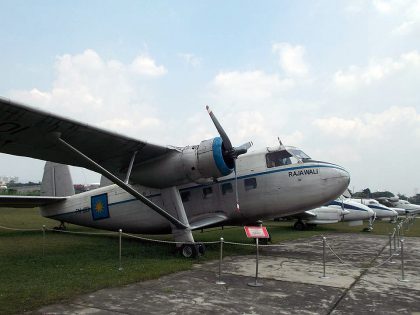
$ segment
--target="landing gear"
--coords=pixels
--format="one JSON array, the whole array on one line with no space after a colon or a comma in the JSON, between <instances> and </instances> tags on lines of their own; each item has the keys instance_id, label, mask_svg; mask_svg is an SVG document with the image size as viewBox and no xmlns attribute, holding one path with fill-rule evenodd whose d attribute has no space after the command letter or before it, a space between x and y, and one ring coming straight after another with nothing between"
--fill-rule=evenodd
<instances>
[{"instance_id":1,"label":"landing gear","mask_svg":"<svg viewBox=\"0 0 420 315\"><path fill-rule=\"evenodd\" d=\"M194 244L183 244L181 248L181 253L183 257L188 258L194 258L196 257L198 253L198 249L196 245Z\"/></svg>"},{"instance_id":2,"label":"landing gear","mask_svg":"<svg viewBox=\"0 0 420 315\"><path fill-rule=\"evenodd\" d=\"M369 219L369 222L368 227L364 228L363 231L366 232L371 232L373 229L373 224L375 220L376 216L373 216L375 217Z\"/></svg>"},{"instance_id":3,"label":"landing gear","mask_svg":"<svg viewBox=\"0 0 420 315\"><path fill-rule=\"evenodd\" d=\"M200 243L195 243L193 244L183 244L180 248L180 252L183 257L188 258L195 258L198 256L204 255L205 251L205 247L204 244Z\"/></svg>"},{"instance_id":4,"label":"landing gear","mask_svg":"<svg viewBox=\"0 0 420 315\"><path fill-rule=\"evenodd\" d=\"M307 227L305 223L303 221L299 220L294 224L294 229L300 231L302 231L306 229Z\"/></svg>"},{"instance_id":5,"label":"landing gear","mask_svg":"<svg viewBox=\"0 0 420 315\"><path fill-rule=\"evenodd\" d=\"M60 221L60 225L53 228L54 230L65 231L66 229L65 223L62 221Z\"/></svg>"}]
</instances>

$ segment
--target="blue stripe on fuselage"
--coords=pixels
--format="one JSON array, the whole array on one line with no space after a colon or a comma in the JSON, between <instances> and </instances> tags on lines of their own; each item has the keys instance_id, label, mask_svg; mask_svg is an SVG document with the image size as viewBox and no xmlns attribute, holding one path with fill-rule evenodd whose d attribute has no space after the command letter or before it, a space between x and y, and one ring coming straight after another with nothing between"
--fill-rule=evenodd
<instances>
[{"instance_id":1,"label":"blue stripe on fuselage","mask_svg":"<svg viewBox=\"0 0 420 315\"><path fill-rule=\"evenodd\" d=\"M238 179L244 179L248 178L261 176L269 174L285 172L301 169L312 168L332 168L339 169L348 173L345 169L337 165L324 162L316 162L319 163L323 163L323 165L302 165L293 167L281 168L275 167L275 169L257 173L238 176ZM197 189L209 186L215 183L211 183L206 185L202 184L188 187L180 189L179 192L190 190ZM109 207L130 202L137 201L137 198L132 198L108 204ZM76 209L75 211L63 213L58 215L48 216L48 218L51 218L63 215L67 215L69 214L78 212ZM216 183L219 184L228 182L236 180L235 177L219 181ZM145 197L150 199L156 197L161 196L161 193L150 195Z\"/></svg>"},{"instance_id":2,"label":"blue stripe on fuselage","mask_svg":"<svg viewBox=\"0 0 420 315\"><path fill-rule=\"evenodd\" d=\"M360 208L356 206L347 204L344 203L344 209L349 209L363 211L367 212L369 210L361 208ZM337 201L332 201L328 203L327 206L332 205L337 205L341 207L342 203Z\"/></svg>"}]
</instances>

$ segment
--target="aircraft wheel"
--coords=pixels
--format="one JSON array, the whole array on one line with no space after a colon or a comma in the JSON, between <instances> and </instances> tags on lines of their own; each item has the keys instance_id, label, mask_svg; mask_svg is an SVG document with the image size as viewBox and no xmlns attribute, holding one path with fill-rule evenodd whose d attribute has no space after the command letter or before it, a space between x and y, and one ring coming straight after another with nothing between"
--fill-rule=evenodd
<instances>
[{"instance_id":1,"label":"aircraft wheel","mask_svg":"<svg viewBox=\"0 0 420 315\"><path fill-rule=\"evenodd\" d=\"M184 244L181 249L181 253L183 257L188 258L194 258L196 257L198 253L197 246L194 244Z\"/></svg>"},{"instance_id":2,"label":"aircraft wheel","mask_svg":"<svg viewBox=\"0 0 420 315\"><path fill-rule=\"evenodd\" d=\"M306 225L301 221L297 221L294 225L294 229L300 231L304 230L306 227Z\"/></svg>"}]
</instances>

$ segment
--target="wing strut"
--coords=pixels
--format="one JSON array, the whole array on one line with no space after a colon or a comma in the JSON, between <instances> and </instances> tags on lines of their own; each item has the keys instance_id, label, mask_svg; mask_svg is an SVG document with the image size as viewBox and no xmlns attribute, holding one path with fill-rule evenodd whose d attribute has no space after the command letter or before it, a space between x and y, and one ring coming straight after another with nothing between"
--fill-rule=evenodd
<instances>
[{"instance_id":1,"label":"wing strut","mask_svg":"<svg viewBox=\"0 0 420 315\"><path fill-rule=\"evenodd\" d=\"M155 211L159 214L164 217L178 228L181 229L187 229L189 225L186 225L178 220L163 209L154 203L138 192L129 185L125 183L117 177L111 173L94 161L61 138L59 134L56 134L57 141L64 146L77 155L92 167L93 170L95 170L135 197L140 201ZM135 154L131 160L134 161Z\"/></svg>"},{"instance_id":2,"label":"wing strut","mask_svg":"<svg viewBox=\"0 0 420 315\"><path fill-rule=\"evenodd\" d=\"M131 174L132 168L136 155L138 151L135 151L133 154L133 155L130 162L128 170L126 175L125 184L128 184L129 182L129 178Z\"/></svg>"}]
</instances>

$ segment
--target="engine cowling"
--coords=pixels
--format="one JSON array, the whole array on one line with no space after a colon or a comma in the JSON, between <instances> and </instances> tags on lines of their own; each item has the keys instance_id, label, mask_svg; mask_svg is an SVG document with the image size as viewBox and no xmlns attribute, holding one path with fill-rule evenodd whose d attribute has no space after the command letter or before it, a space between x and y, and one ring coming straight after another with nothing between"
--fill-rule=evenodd
<instances>
[{"instance_id":1,"label":"engine cowling","mask_svg":"<svg viewBox=\"0 0 420 315\"><path fill-rule=\"evenodd\" d=\"M201 182L225 176L229 174L233 171L234 163L233 159L223 155L223 141L219 136L215 138L201 141L200 145L188 146L176 151L175 150L164 156L155 160L147 162L137 166L132 173L131 179L140 185L144 185L149 187L162 188L185 184L191 182Z\"/></svg>"}]
</instances>

